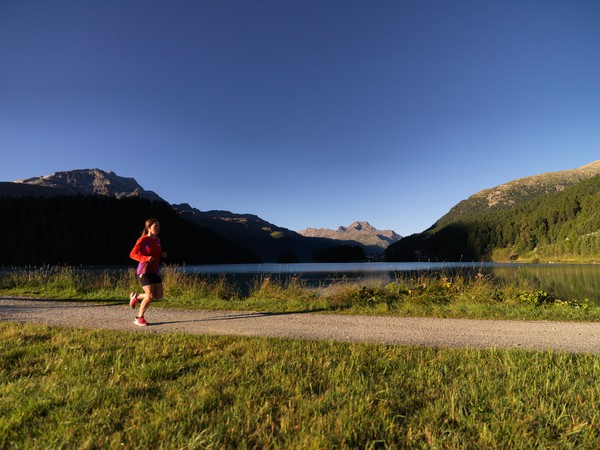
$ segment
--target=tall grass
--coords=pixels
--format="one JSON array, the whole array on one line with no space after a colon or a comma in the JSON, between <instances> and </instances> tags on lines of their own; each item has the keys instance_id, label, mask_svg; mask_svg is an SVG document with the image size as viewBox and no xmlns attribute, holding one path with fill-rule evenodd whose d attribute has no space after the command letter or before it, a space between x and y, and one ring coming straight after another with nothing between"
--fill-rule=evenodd
<instances>
[{"instance_id":1,"label":"tall grass","mask_svg":"<svg viewBox=\"0 0 600 450\"><path fill-rule=\"evenodd\" d=\"M0 448L158 448L274 448L584 448L595 449L600 441L600 386L600 356L557 353L491 350L441 350L381 345L167 334L156 335L108 331L79 330L0 323Z\"/></svg>"},{"instance_id":2,"label":"tall grass","mask_svg":"<svg viewBox=\"0 0 600 450\"><path fill-rule=\"evenodd\" d=\"M222 276L214 278L186 272L176 267L168 267L162 272L166 295L164 300L156 302L154 306L212 309L230 309L269 311L315 311L348 314L372 314L406 316L420 316L510 319L575 320L600 321L600 307L593 305L586 299L559 299L543 288L526 281L496 279L489 275L468 276L460 273L432 273L399 276L393 280L379 279L360 281L340 280L314 287L299 277L281 278L270 276L257 277L243 293L239 286ZM40 269L33 269L7 272L0 275L0 290L2 294L66 299L123 302L127 301L129 292L141 289L133 270L119 273L109 272L91 273L68 267L45 267Z\"/></svg>"},{"instance_id":3,"label":"tall grass","mask_svg":"<svg viewBox=\"0 0 600 450\"><path fill-rule=\"evenodd\" d=\"M44 266L39 268L29 268L0 272L0 291L6 295L17 295L37 297L45 297L53 299L108 300L117 300L121 301L126 293L139 287L133 270L124 273L107 271L90 273L71 266Z\"/></svg>"}]
</instances>

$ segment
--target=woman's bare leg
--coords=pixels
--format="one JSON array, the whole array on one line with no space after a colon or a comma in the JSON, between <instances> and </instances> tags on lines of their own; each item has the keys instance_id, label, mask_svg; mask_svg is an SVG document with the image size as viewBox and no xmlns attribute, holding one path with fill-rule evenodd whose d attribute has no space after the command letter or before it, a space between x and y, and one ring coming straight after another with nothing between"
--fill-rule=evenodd
<instances>
[{"instance_id":1,"label":"woman's bare leg","mask_svg":"<svg viewBox=\"0 0 600 450\"><path fill-rule=\"evenodd\" d=\"M149 304L155 299L159 299L163 298L164 292L162 282L161 283L143 286L144 294L138 295L138 299L140 299L141 303L138 315L138 317L144 317L145 312Z\"/></svg>"}]
</instances>

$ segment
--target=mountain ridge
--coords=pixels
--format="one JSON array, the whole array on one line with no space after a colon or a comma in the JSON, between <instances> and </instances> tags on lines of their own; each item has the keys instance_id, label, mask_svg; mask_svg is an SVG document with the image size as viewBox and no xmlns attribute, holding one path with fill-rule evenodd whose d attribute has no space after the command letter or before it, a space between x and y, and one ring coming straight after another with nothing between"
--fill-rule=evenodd
<instances>
[{"instance_id":1,"label":"mountain ridge","mask_svg":"<svg viewBox=\"0 0 600 450\"><path fill-rule=\"evenodd\" d=\"M453 207L433 225L431 229L450 223L460 217L464 217L470 214L491 210L509 209L520 202L554 192L559 192L572 185L600 174L600 159L577 168L544 173L520 178L489 188L482 190L459 202Z\"/></svg>"},{"instance_id":2,"label":"mountain ridge","mask_svg":"<svg viewBox=\"0 0 600 450\"><path fill-rule=\"evenodd\" d=\"M165 200L152 191L147 191L133 178L122 177L111 171L106 171L95 168L93 169L77 169L69 171L61 171L48 175L28 178L15 181L16 184L39 186L49 188L57 189L67 195L94 195L113 196L117 198L130 197L138 197L152 200L165 202Z\"/></svg>"}]
</instances>

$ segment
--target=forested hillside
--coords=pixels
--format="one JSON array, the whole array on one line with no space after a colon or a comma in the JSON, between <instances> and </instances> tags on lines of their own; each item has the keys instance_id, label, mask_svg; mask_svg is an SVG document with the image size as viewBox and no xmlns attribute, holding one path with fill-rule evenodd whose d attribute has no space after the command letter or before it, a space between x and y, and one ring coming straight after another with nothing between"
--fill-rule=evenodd
<instances>
[{"instance_id":1,"label":"forested hillside","mask_svg":"<svg viewBox=\"0 0 600 450\"><path fill-rule=\"evenodd\" d=\"M203 228L180 217L167 203L136 198L121 198L94 196L61 196L52 198L16 197L0 197L0 267L52 264L87 265L118 265L135 264L129 257L129 253L139 235L147 218L155 217L161 221L161 240L164 248L168 253L168 262L175 264L234 263L258 262L258 257L252 252L215 234L212 230Z\"/></svg>"},{"instance_id":2,"label":"forested hillside","mask_svg":"<svg viewBox=\"0 0 600 450\"><path fill-rule=\"evenodd\" d=\"M518 259L537 260L569 260L600 259L600 175L567 187L561 192L550 193L516 205L510 209L477 212L433 228L422 233L407 237L389 247L386 252L386 261L438 260L443 261L472 261L489 260L502 261Z\"/></svg>"}]
</instances>

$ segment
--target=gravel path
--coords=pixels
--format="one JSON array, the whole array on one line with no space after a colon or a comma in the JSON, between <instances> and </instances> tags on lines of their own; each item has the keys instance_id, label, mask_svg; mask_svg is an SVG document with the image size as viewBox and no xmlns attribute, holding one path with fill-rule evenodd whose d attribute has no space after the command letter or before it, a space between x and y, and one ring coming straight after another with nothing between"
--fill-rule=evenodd
<instances>
[{"instance_id":1,"label":"gravel path","mask_svg":"<svg viewBox=\"0 0 600 450\"><path fill-rule=\"evenodd\" d=\"M135 331L142 333L175 332L202 334L235 335L363 342L375 342L433 347L472 348L497 348L539 350L557 350L578 353L600 353L600 323L453 319L417 318L403 318L372 316L357 316L305 313L272 313L233 311L208 311L156 308L150 308L145 316L151 325L143 328L133 325L134 311L127 305L114 305L23 299L0 297L0 321L23 322L61 326Z\"/></svg>"}]
</instances>

